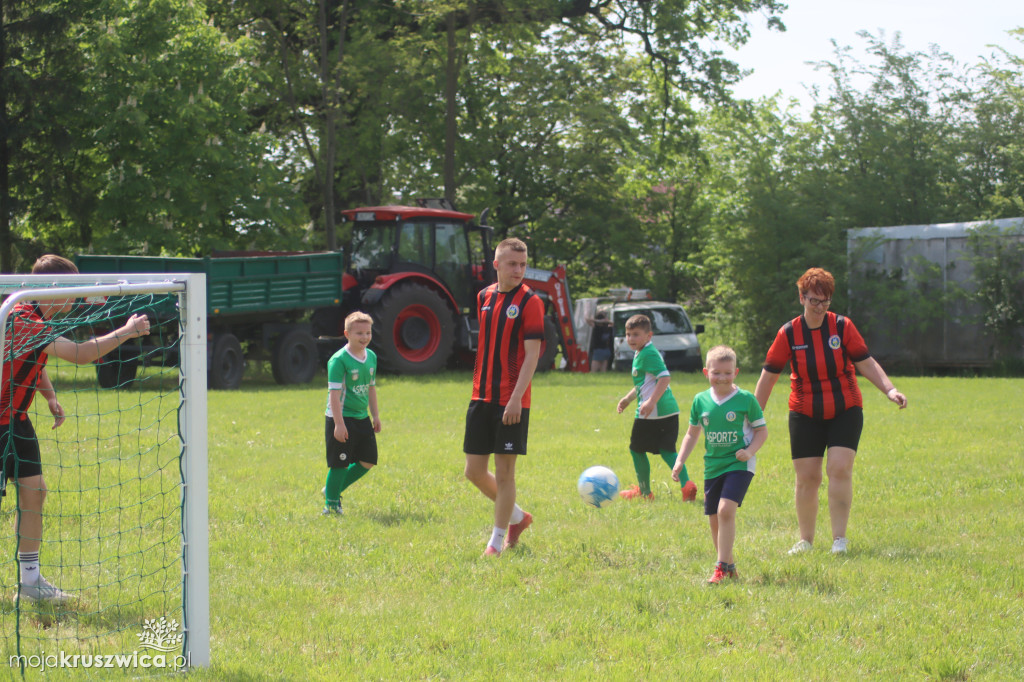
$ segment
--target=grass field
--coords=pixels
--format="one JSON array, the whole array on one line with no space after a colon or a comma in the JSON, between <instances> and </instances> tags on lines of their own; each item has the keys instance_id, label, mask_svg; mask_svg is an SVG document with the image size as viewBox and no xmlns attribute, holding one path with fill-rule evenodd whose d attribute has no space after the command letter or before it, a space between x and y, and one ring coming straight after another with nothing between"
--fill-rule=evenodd
<instances>
[{"instance_id":1,"label":"grass field","mask_svg":"<svg viewBox=\"0 0 1024 682\"><path fill-rule=\"evenodd\" d=\"M1018 492L1024 487L1024 422L1019 415L1024 379L899 378L896 383L911 402L901 413L870 385L865 393L866 426L855 471L855 497L847 556L831 556L826 507L821 508L815 552L794 558L785 553L797 538L786 427L787 386L781 380L767 410L770 438L758 458L757 476L739 514L736 553L741 580L709 589L705 584L715 558L701 506L683 504L664 464L652 458L653 503L618 502L601 511L584 506L575 492L576 477L590 464L610 465L627 485L635 477L626 447L632 415L615 415L615 402L630 387L627 375L547 374L535 379L529 455L518 464L519 501L537 519L519 546L496 561L480 558L490 530L492 507L463 477L462 430L471 377L463 373L427 378L384 378L378 383L384 429L379 438L382 464L345 493L343 519L322 518L324 389L319 384L287 389L256 381L241 391L209 393L212 667L191 673L193 680L274 680L835 679L1003 680L1024 678L1024 568L1020 559L1024 520ZM673 390L683 406L706 385L701 375L673 375ZM84 671L51 671L44 679L84 679ZM698 485L703 478L697 454L689 465ZM739 384L752 390L756 376L747 374Z\"/></svg>"}]
</instances>

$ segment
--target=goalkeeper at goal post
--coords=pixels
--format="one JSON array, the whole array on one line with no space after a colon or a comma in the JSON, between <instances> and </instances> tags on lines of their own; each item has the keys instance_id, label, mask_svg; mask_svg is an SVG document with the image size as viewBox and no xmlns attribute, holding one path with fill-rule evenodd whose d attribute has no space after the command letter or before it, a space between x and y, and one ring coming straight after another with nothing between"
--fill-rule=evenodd
<instances>
[{"instance_id":1,"label":"goalkeeper at goal post","mask_svg":"<svg viewBox=\"0 0 1024 682\"><path fill-rule=\"evenodd\" d=\"M0 380L0 491L4 491L8 478L17 486L17 509L15 528L18 537L19 591L21 598L61 602L71 599L72 595L49 583L40 573L39 556L43 526L42 513L47 491L42 471L39 444L27 411L37 391L43 395L55 420L54 429L63 422L64 415L44 366L49 355L80 365L92 363L130 339L149 334L150 324L146 315L132 315L124 325L110 333L80 343L60 336L54 338L47 323L56 316L70 311L74 300L18 304L14 307L3 355L2 376ZM50 254L39 257L32 269L32 274L78 274L77 267L68 259Z\"/></svg>"}]
</instances>

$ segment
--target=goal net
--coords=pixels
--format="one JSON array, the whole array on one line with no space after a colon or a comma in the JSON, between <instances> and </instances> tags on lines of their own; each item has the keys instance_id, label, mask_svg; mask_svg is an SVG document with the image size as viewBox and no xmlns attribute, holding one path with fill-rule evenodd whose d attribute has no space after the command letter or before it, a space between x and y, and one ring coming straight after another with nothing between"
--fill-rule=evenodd
<instances>
[{"instance_id":1,"label":"goal net","mask_svg":"<svg viewBox=\"0 0 1024 682\"><path fill-rule=\"evenodd\" d=\"M168 672L209 663L207 501L205 275L176 273L159 282L151 275L106 275L0 276L0 333L3 386L11 400L0 401L5 463L0 501L0 646L10 670L47 672L57 668L119 668L133 675ZM32 363L42 364L39 352L61 337L80 343L115 330L135 313L148 316L151 334L127 342L95 363L80 365L48 355L44 367L64 416L60 425L46 396L37 389L31 407L24 408L25 381ZM22 565L37 543L39 574L60 592L28 589L22 581ZM34 429L45 488L35 476L18 476L19 468L31 458L31 431L24 430L25 415ZM43 496L41 534L29 521Z\"/></svg>"}]
</instances>

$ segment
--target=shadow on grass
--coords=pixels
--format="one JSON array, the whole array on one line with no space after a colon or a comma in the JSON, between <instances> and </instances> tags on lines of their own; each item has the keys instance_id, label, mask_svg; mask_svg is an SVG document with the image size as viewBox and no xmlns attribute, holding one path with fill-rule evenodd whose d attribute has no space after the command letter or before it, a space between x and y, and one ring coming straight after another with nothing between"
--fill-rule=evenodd
<instances>
[{"instance_id":1,"label":"shadow on grass","mask_svg":"<svg viewBox=\"0 0 1024 682\"><path fill-rule=\"evenodd\" d=\"M786 565L765 568L760 574L754 575L749 574L746 578L750 583L768 586L775 586L802 589L816 594L831 595L842 592L840 585L828 571L823 571L821 566L804 563L798 564L794 562Z\"/></svg>"},{"instance_id":2,"label":"shadow on grass","mask_svg":"<svg viewBox=\"0 0 1024 682\"><path fill-rule=\"evenodd\" d=\"M377 510L369 512L365 515L367 519L386 527L391 527L409 523L424 525L438 521L437 517L433 514L416 511L396 510Z\"/></svg>"},{"instance_id":3,"label":"shadow on grass","mask_svg":"<svg viewBox=\"0 0 1024 682\"><path fill-rule=\"evenodd\" d=\"M145 618L142 603L136 603L95 610L88 599L78 597L63 604L23 599L16 606L13 598L4 600L3 605L0 609L0 616L7 618L16 618L19 612L23 622L44 630L74 622L80 628L92 628L94 635L105 635L134 628L141 629Z\"/></svg>"}]
</instances>

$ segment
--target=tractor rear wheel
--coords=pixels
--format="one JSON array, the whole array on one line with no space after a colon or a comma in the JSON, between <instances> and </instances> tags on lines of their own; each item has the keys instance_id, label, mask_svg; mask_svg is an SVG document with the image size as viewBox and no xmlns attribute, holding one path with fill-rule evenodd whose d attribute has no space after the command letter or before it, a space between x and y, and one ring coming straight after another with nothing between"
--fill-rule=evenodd
<instances>
[{"instance_id":1,"label":"tractor rear wheel","mask_svg":"<svg viewBox=\"0 0 1024 682\"><path fill-rule=\"evenodd\" d=\"M545 316L544 321L544 339L536 371L543 372L552 369L555 356L557 354L561 336L558 325L554 319L549 316Z\"/></svg>"},{"instance_id":2,"label":"tractor rear wheel","mask_svg":"<svg viewBox=\"0 0 1024 682\"><path fill-rule=\"evenodd\" d=\"M96 369L98 384L103 388L119 388L126 387L134 381L137 375L140 352L139 346L125 344L119 347L97 361Z\"/></svg>"},{"instance_id":3,"label":"tractor rear wheel","mask_svg":"<svg viewBox=\"0 0 1024 682\"><path fill-rule=\"evenodd\" d=\"M373 345L381 371L403 374L424 374L437 372L445 367L453 351L455 319L452 310L436 291L422 284L406 283L394 285L384 296L379 304L371 313L373 320Z\"/></svg>"}]
</instances>

